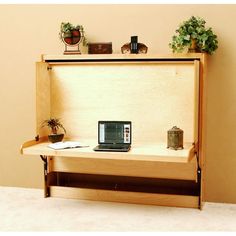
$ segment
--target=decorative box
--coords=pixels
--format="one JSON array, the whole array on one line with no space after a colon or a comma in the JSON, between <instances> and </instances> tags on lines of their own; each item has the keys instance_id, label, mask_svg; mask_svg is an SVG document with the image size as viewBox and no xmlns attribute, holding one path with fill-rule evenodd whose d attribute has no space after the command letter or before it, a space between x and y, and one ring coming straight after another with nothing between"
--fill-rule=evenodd
<instances>
[{"instance_id":1,"label":"decorative box","mask_svg":"<svg viewBox=\"0 0 236 236\"><path fill-rule=\"evenodd\" d=\"M175 125L172 129L168 130L167 144L167 148L175 149L175 150L179 149L183 149L183 130L180 130L182 129L176 127Z\"/></svg>"},{"instance_id":2,"label":"decorative box","mask_svg":"<svg viewBox=\"0 0 236 236\"><path fill-rule=\"evenodd\" d=\"M88 43L88 54L112 54L112 43L110 42L107 42L103 43Z\"/></svg>"}]
</instances>

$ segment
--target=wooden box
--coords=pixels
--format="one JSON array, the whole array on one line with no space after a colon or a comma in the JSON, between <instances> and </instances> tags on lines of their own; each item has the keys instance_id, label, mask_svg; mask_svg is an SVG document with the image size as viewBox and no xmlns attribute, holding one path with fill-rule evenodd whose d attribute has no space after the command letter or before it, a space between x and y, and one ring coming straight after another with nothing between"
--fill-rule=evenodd
<instances>
[{"instance_id":1,"label":"wooden box","mask_svg":"<svg viewBox=\"0 0 236 236\"><path fill-rule=\"evenodd\" d=\"M88 43L88 54L112 54L112 43L110 42L106 42L102 43Z\"/></svg>"}]
</instances>

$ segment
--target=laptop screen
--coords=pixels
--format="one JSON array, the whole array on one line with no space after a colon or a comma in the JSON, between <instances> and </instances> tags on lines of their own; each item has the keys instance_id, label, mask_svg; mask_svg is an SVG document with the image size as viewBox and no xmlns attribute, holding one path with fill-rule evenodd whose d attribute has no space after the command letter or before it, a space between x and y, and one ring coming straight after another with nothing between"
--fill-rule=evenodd
<instances>
[{"instance_id":1,"label":"laptop screen","mask_svg":"<svg viewBox=\"0 0 236 236\"><path fill-rule=\"evenodd\" d=\"M99 144L131 144L131 122L129 121L99 121L98 124L98 140Z\"/></svg>"}]
</instances>

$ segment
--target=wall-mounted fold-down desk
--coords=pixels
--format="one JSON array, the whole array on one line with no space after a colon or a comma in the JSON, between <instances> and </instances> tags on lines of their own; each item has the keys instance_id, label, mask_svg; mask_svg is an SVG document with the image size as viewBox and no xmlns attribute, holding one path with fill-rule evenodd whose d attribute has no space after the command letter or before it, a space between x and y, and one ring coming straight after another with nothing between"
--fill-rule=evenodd
<instances>
[{"instance_id":1,"label":"wall-mounted fold-down desk","mask_svg":"<svg viewBox=\"0 0 236 236\"><path fill-rule=\"evenodd\" d=\"M203 135L203 81L203 71L205 60L205 54L157 55L113 55L66 55L62 56L48 55L42 55L42 61L36 64L37 73L36 80L36 139L24 143L21 148L21 154L32 156L40 156L44 162L45 192L45 197L52 196L95 200L150 204L201 208L203 200L204 168ZM132 148L128 153L109 152L96 152L92 149L97 145L97 120L132 120ZM59 150L55 150L48 147L47 130L41 128L42 121L51 117L60 117L67 130L66 139L80 141L89 145L89 147ZM167 149L167 131L175 125L184 130L184 150L175 150Z\"/></svg>"}]
</instances>

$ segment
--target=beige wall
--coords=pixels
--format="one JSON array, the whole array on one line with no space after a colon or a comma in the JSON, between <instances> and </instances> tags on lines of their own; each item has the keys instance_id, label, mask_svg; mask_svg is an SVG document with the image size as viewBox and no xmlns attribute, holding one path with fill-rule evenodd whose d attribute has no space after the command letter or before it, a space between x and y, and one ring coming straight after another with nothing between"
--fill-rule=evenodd
<instances>
[{"instance_id":1,"label":"beige wall","mask_svg":"<svg viewBox=\"0 0 236 236\"><path fill-rule=\"evenodd\" d=\"M139 35L139 41L148 45L150 53L171 53L168 44L179 23L192 15L201 16L207 21L207 25L212 27L219 39L219 48L215 55L209 58L207 84L207 111L206 118L207 122L206 139L206 197L207 201L230 202L236 203L236 148L235 142L236 124L235 120L236 114L236 46L235 42L236 34L235 25L236 5L0 5L0 27L1 31L0 50L1 65L0 76L1 84L0 88L1 110L0 122L1 126L0 139L0 185L43 188L43 178L42 173L43 169L42 162L37 157L23 156L19 155L19 148L22 142L31 139L35 136L35 62L40 60L40 54L62 54L64 46L60 41L58 35L61 21L69 21L75 24L79 23L83 25L90 41L112 41L114 53L119 53L122 45L129 41L131 35Z\"/></svg>"}]
</instances>

